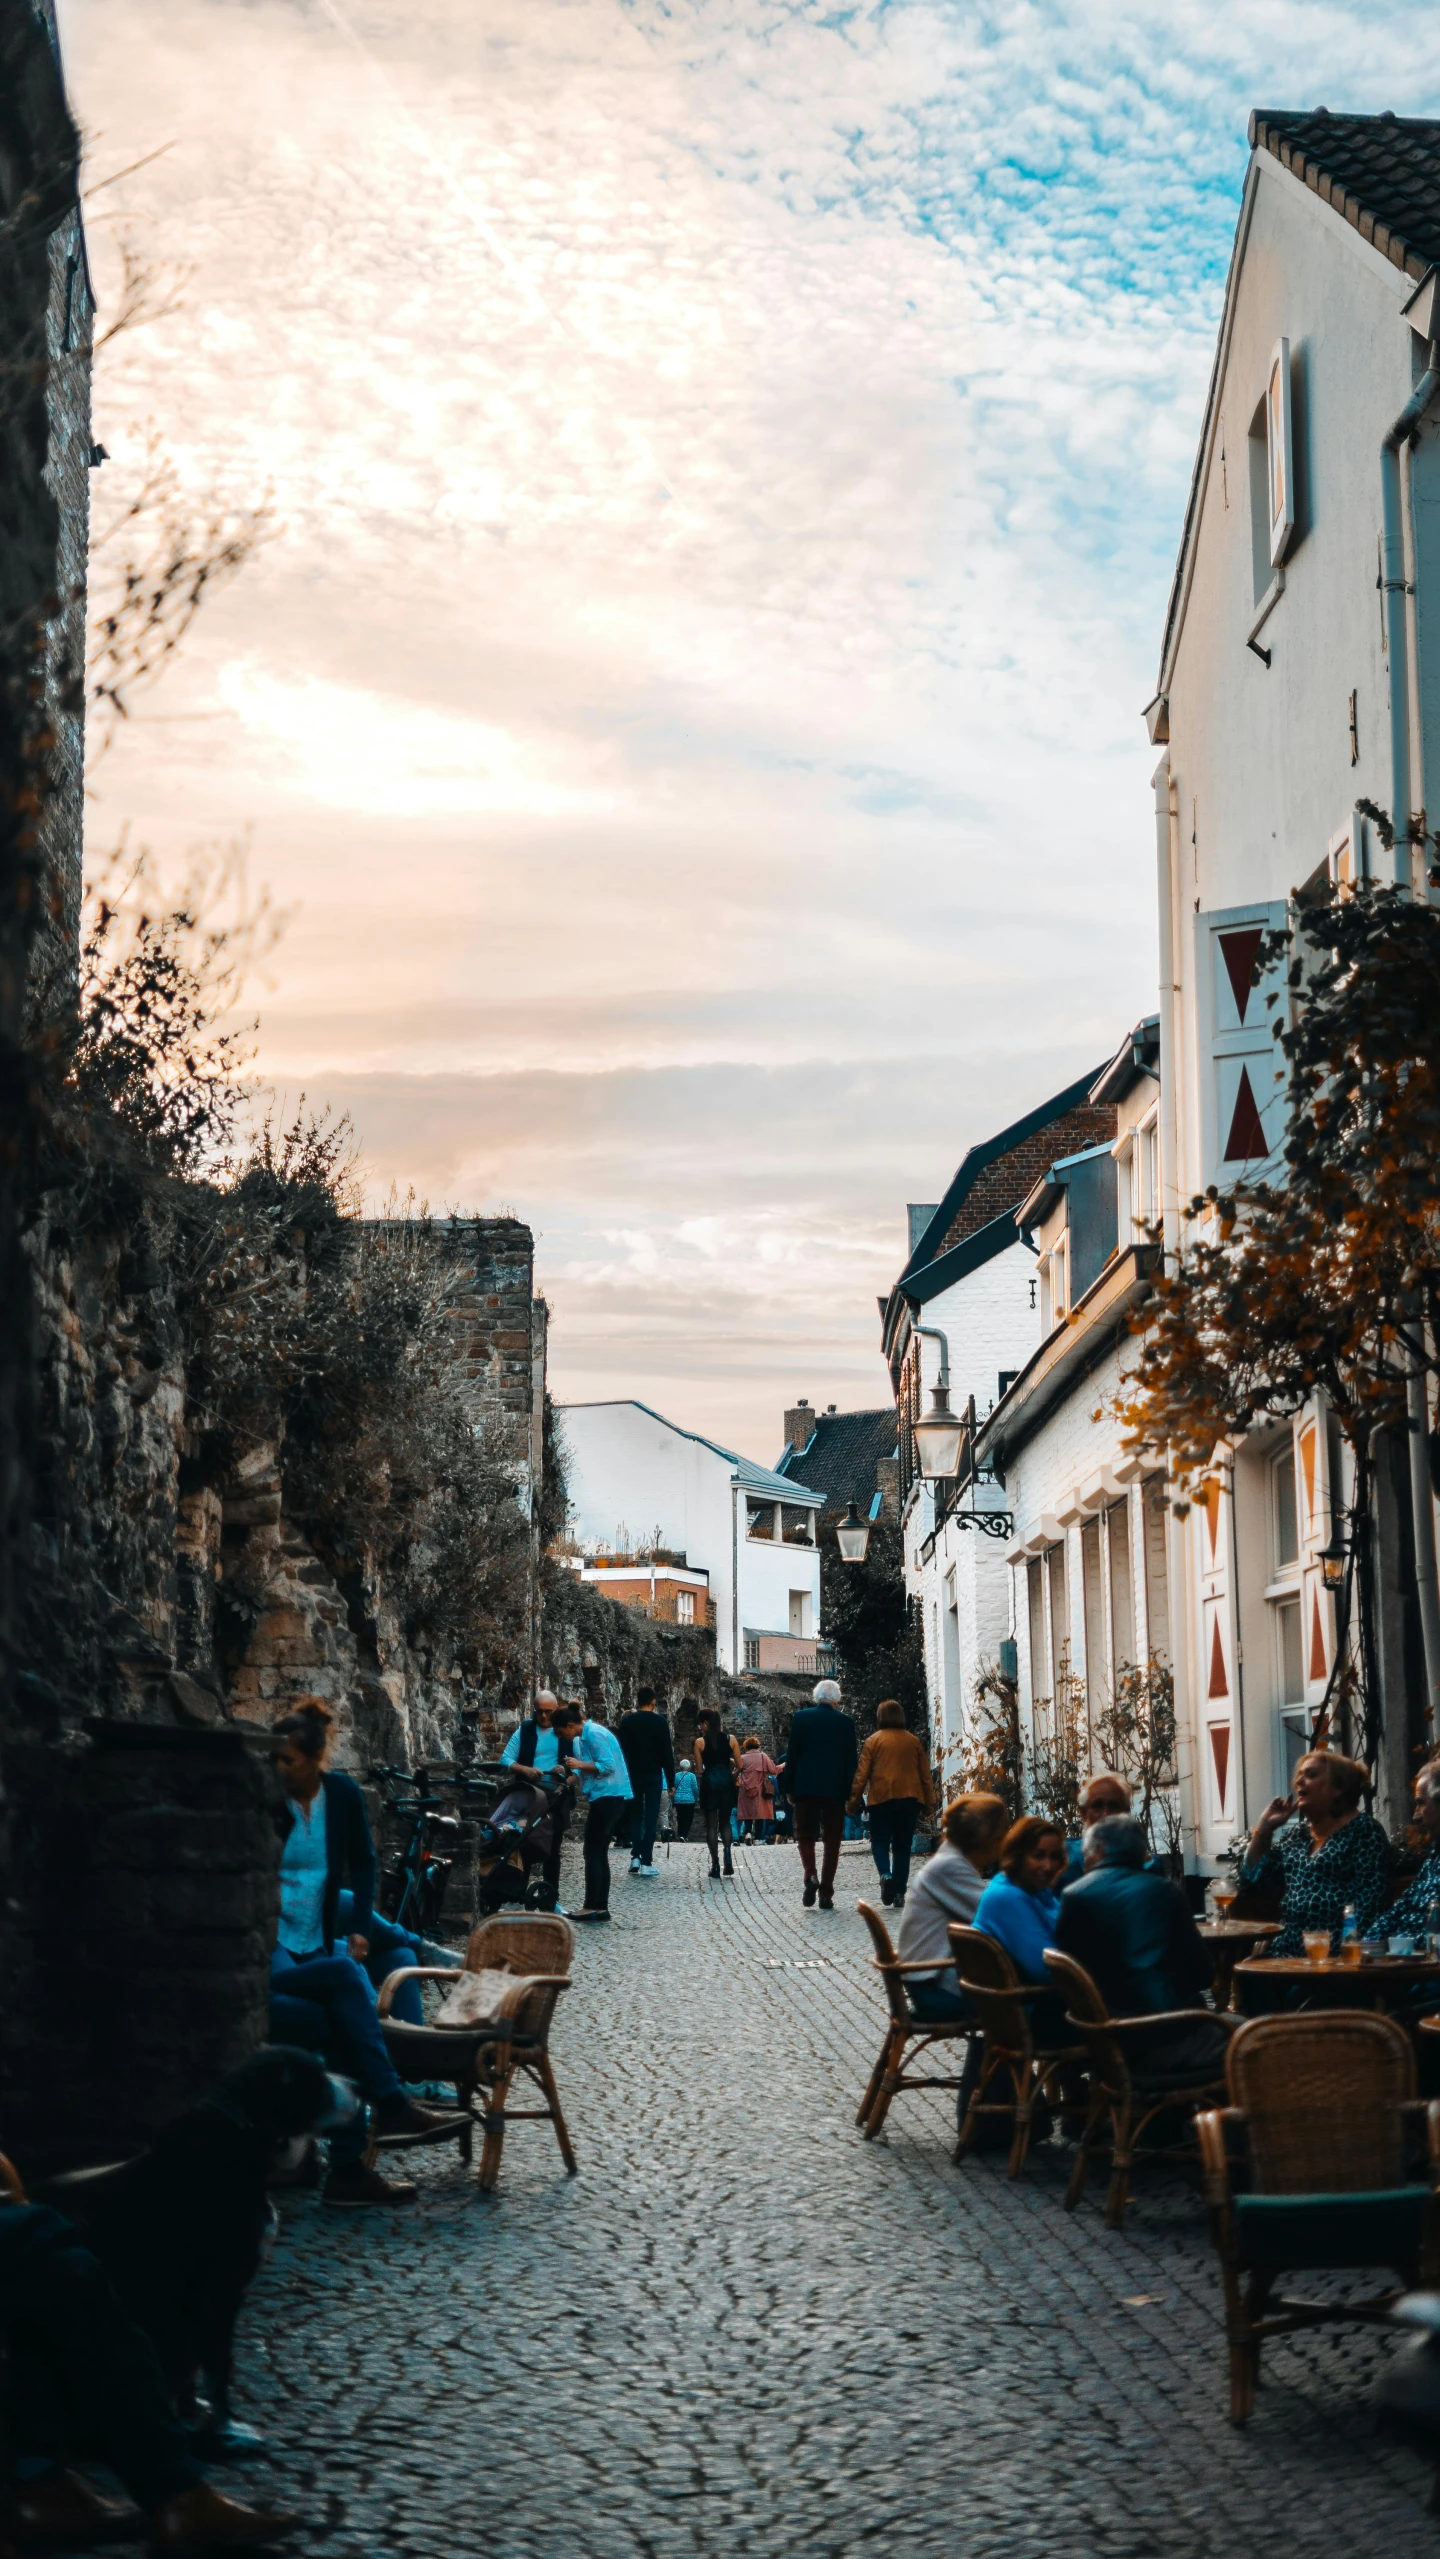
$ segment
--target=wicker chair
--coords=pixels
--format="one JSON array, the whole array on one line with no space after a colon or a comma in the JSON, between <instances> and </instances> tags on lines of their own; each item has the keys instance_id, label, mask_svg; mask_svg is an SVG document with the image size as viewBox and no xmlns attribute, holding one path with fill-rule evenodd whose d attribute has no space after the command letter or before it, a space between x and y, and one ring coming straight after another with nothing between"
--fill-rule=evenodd
<instances>
[{"instance_id":1,"label":"wicker chair","mask_svg":"<svg viewBox=\"0 0 1440 2559\"><path fill-rule=\"evenodd\" d=\"M1227 2056L1228 2107L1201 2114L1198 2127L1214 2243L1222 2265L1229 2361L1231 2421L1243 2424L1253 2410L1263 2338L1336 2321L1385 2322L1401 2290L1436 2283L1440 2268L1440 2101L1416 2101L1414 2052L1400 2024L1367 2010L1248 2020L1236 2033ZM1365 2298L1312 2303L1274 2295L1275 2283L1284 2271L1390 2266L1403 2280L1399 2288ZM1407 2177L1407 2145L1424 2121L1429 2175L1424 2183ZM1248 2163L1248 2191L1234 2193L1232 2153L1239 2149Z\"/></svg>"},{"instance_id":2,"label":"wicker chair","mask_svg":"<svg viewBox=\"0 0 1440 2559\"><path fill-rule=\"evenodd\" d=\"M904 2065L933 2045L972 2036L976 2028L966 2020L928 2024L913 2012L906 1985L908 1977L918 1974L933 1977L938 1968L934 1959L907 1963L899 1960L881 1915L874 1906L861 1899L856 1905L870 1932L875 1949L874 1963L884 1982L889 2010L889 2021L882 2048L856 2116L868 2141L876 2138L882 2128L895 2093L917 2087L958 2090L962 2083L958 2076L911 2076Z\"/></svg>"},{"instance_id":3,"label":"wicker chair","mask_svg":"<svg viewBox=\"0 0 1440 2559\"><path fill-rule=\"evenodd\" d=\"M1073 1959L1051 1949L1043 1959L1067 2001L1067 2014L1087 2048L1091 2092L1082 2139L1065 2197L1065 2209L1074 2211L1084 2192L1093 2151L1102 2144L1108 2118L1112 2166L1105 2218L1109 2228L1122 2227L1136 2150L1148 2126L1164 2114L1190 2110L1224 2092L1225 2082L1217 2072L1198 2077L1177 2075L1161 2053L1147 2060L1147 2047L1182 2028L1223 2024L1210 2009L1171 2011L1120 2019L1112 2018L1093 1976Z\"/></svg>"},{"instance_id":4,"label":"wicker chair","mask_svg":"<svg viewBox=\"0 0 1440 2559\"><path fill-rule=\"evenodd\" d=\"M513 2018L460 2027L406 2023L391 2016L395 1991L407 1980L436 1981L454 1989L461 1976L452 1969L405 1967L390 1974L379 1993L379 2011L387 2046L401 2080L447 2080L455 2083L464 2120L420 2134L379 2137L372 2150L456 2139L467 2163L472 2155L474 2122L479 2121L485 2133L477 2183L489 2192L498 2178L506 2126L513 2121L551 2120L568 2174L578 2170L548 2052L550 2025L559 1996L568 1986L574 1943L572 1926L560 1915L490 1917L471 1932L462 1972L506 1971L531 1977L531 1988ZM529 2108L509 2107L508 2098L517 2072L531 2080L545 2102ZM479 2091L488 2092L483 2110L476 2107Z\"/></svg>"},{"instance_id":5,"label":"wicker chair","mask_svg":"<svg viewBox=\"0 0 1440 2559\"><path fill-rule=\"evenodd\" d=\"M948 1932L959 1977L977 2009L983 2036L982 2060L974 2091L959 2129L955 2158L962 2159L973 2145L983 2115L1013 2116L1014 2130L1009 2152L1009 2177L1022 2174L1030 2146L1035 2108L1063 2064L1084 2064L1088 2047L1073 2040L1063 2045L1035 2039L1032 2010L1036 1997L1054 1998L1048 1986L1022 1985L1009 1953L991 1937L969 1926L952 1925ZM1014 2088L1013 2100L987 2102L985 2092L1000 2071L1008 2071Z\"/></svg>"}]
</instances>

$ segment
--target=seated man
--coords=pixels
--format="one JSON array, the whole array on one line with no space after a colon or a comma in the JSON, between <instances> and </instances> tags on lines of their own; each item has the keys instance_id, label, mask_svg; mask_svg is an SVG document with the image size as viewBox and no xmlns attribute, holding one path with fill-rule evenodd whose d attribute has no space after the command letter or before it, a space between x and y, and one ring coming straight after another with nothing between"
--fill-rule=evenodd
<instances>
[{"instance_id":1,"label":"seated man","mask_svg":"<svg viewBox=\"0 0 1440 2559\"><path fill-rule=\"evenodd\" d=\"M934 1955L935 1973L907 1976L907 1990L914 2013L922 2023L939 2024L974 2018L975 2012L956 1976L948 1932L951 1924L973 1926L987 1876L993 1871L1010 1822L1004 1800L987 1792L958 1797L946 1807L941 1843L912 1877L900 1925L898 1951L904 1962L920 1962Z\"/></svg>"},{"instance_id":2,"label":"seated man","mask_svg":"<svg viewBox=\"0 0 1440 2559\"><path fill-rule=\"evenodd\" d=\"M1085 1843L1089 1832L1099 1820L1129 1815L1133 1798L1128 1783L1116 1771L1105 1769L1093 1773L1081 1789L1077 1805L1081 1826L1081 1837L1067 1842L1067 1862L1061 1888L1079 1880L1085 1866Z\"/></svg>"},{"instance_id":3,"label":"seated man","mask_svg":"<svg viewBox=\"0 0 1440 2559\"><path fill-rule=\"evenodd\" d=\"M1055 1945L1089 1972L1113 2016L1134 2017L1196 2006L1213 1978L1213 1963L1180 1886L1147 1868L1151 1845L1142 1823L1128 1816L1111 1816L1094 1823L1086 1835L1084 1875L1062 1894ZM1230 2028L1218 2017L1147 2039L1136 2051L1148 2078L1164 2073L1179 2081L1212 2078L1222 2067Z\"/></svg>"},{"instance_id":4,"label":"seated man","mask_svg":"<svg viewBox=\"0 0 1440 2559\"><path fill-rule=\"evenodd\" d=\"M267 2547L296 2529L294 2519L236 2504L206 2484L194 2446L174 2416L154 2346L127 2314L107 2273L68 2218L0 2188L0 2324L8 2349L7 2428L13 2478L0 2517L0 2546L22 2548L85 2547L131 2534L128 2510L98 2493L72 2464L100 2453L147 2516L151 2548L170 2552Z\"/></svg>"}]
</instances>

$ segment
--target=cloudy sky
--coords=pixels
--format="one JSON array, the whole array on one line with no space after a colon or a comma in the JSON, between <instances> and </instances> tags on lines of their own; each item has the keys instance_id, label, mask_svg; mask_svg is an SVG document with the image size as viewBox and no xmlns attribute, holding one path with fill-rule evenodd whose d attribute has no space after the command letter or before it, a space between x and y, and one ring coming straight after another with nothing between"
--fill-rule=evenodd
<instances>
[{"instance_id":1,"label":"cloudy sky","mask_svg":"<svg viewBox=\"0 0 1440 2559\"><path fill-rule=\"evenodd\" d=\"M113 311L120 239L185 271L179 311L116 341L96 390L112 510L154 424L197 511L273 496L277 536L199 621L185 656L98 771L89 827L97 853L125 824L165 862L248 831L251 870L292 914L263 997L261 1065L276 1087L352 1113L374 1196L412 1185L436 1207L512 1209L534 1225L561 1397L629 1394L772 1459L787 1401L881 1401L876 1302L901 1263L906 1199L937 1198L965 1147L1104 1056L1155 995L1150 752L1142 725L1255 104L1433 111L1440 100L1440 17L1378 0L1022 0L999 10L948 0L59 0L92 184L159 152L90 202L96 280Z\"/></svg>"}]
</instances>

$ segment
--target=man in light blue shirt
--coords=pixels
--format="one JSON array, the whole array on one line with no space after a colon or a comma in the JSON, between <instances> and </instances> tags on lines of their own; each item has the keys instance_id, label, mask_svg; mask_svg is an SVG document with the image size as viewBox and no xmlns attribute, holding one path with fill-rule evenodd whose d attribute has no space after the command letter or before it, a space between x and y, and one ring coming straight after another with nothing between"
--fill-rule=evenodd
<instances>
[{"instance_id":1,"label":"man in light blue shirt","mask_svg":"<svg viewBox=\"0 0 1440 2559\"><path fill-rule=\"evenodd\" d=\"M559 1755L559 1747L553 1726L560 1706L555 1694L547 1689L539 1689L535 1695L533 1716L518 1724L501 1753L502 1764L510 1766L521 1764L542 1773L555 1769Z\"/></svg>"},{"instance_id":2,"label":"man in light blue shirt","mask_svg":"<svg viewBox=\"0 0 1440 2559\"><path fill-rule=\"evenodd\" d=\"M579 1705L563 1705L553 1721L562 1763L574 1774L587 1807L583 1846L585 1873L585 1907L569 1916L582 1922L609 1922L609 1849L612 1841L629 1816L634 1794L624 1754L617 1736L603 1725L587 1719Z\"/></svg>"}]
</instances>

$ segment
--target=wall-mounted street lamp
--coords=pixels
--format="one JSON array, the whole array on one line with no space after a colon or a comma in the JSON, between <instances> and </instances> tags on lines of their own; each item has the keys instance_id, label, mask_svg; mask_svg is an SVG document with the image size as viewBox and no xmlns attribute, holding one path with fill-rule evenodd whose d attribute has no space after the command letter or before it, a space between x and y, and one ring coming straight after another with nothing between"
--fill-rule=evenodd
<instances>
[{"instance_id":1,"label":"wall-mounted street lamp","mask_svg":"<svg viewBox=\"0 0 1440 2559\"><path fill-rule=\"evenodd\" d=\"M932 1390L929 1411L915 1419L911 1427L919 1473L928 1481L955 1477L958 1470L966 1417L954 1414L950 1409L948 1343L946 1335L937 1329L914 1324L911 1329L917 1336L934 1339L941 1345L940 1372Z\"/></svg>"},{"instance_id":2,"label":"wall-mounted street lamp","mask_svg":"<svg viewBox=\"0 0 1440 2559\"><path fill-rule=\"evenodd\" d=\"M1333 1594L1343 1590L1351 1550L1344 1539L1338 1525L1332 1531L1330 1542L1320 1551L1317 1557L1324 1587Z\"/></svg>"},{"instance_id":3,"label":"wall-mounted street lamp","mask_svg":"<svg viewBox=\"0 0 1440 2559\"><path fill-rule=\"evenodd\" d=\"M843 1518L837 1522L836 1537L841 1559L850 1564L859 1564L865 1561L870 1535L870 1523L859 1515L856 1501L852 1497Z\"/></svg>"}]
</instances>

